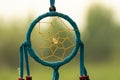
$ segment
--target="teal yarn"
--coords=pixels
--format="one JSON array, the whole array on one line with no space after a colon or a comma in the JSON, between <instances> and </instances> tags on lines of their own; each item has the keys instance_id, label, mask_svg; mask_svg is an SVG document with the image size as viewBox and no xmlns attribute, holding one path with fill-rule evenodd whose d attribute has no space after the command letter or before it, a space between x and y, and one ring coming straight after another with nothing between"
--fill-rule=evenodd
<instances>
[{"instance_id":1,"label":"teal yarn","mask_svg":"<svg viewBox=\"0 0 120 80\"><path fill-rule=\"evenodd\" d=\"M50 0L50 6L54 6L55 4L55 0Z\"/></svg>"},{"instance_id":2,"label":"teal yarn","mask_svg":"<svg viewBox=\"0 0 120 80\"><path fill-rule=\"evenodd\" d=\"M84 64L84 46L83 42L81 42L80 47L80 72L81 76L87 76L87 72Z\"/></svg>"},{"instance_id":3,"label":"teal yarn","mask_svg":"<svg viewBox=\"0 0 120 80\"><path fill-rule=\"evenodd\" d=\"M20 47L20 78L23 78L24 72L24 57L23 52L24 54L24 50L23 43Z\"/></svg>"}]
</instances>

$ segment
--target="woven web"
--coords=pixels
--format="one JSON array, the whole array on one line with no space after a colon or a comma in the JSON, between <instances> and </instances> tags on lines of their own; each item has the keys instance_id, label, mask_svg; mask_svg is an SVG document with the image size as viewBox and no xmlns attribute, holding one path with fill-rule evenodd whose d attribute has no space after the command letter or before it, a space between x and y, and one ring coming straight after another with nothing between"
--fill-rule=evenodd
<instances>
[{"instance_id":1,"label":"woven web","mask_svg":"<svg viewBox=\"0 0 120 80\"><path fill-rule=\"evenodd\" d=\"M32 35L31 42L32 40L32 45L35 51L43 60L50 61L59 61L64 60L64 58L68 56L72 51L75 46L75 34L73 29L69 23L65 20L61 18L57 17L52 18L48 17L50 18L46 18L42 20L36 25L34 31L33 29Z\"/></svg>"}]
</instances>

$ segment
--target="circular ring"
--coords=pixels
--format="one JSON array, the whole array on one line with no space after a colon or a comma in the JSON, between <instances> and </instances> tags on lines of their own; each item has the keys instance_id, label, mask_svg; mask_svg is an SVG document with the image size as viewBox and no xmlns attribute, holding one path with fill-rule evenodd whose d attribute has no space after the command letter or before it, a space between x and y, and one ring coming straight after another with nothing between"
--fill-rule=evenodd
<instances>
[{"instance_id":1,"label":"circular ring","mask_svg":"<svg viewBox=\"0 0 120 80\"><path fill-rule=\"evenodd\" d=\"M80 38L80 33L76 24L71 18L66 15L62 14L63 13L53 12L49 12L47 13L46 13L40 16L33 21L30 26L27 32L26 39L26 40L28 44L29 45L31 45L30 36L31 38L31 33L34 27L38 22L44 18L49 17L53 17L57 16L62 18L66 20L71 24L74 29L76 37L76 41L75 46L73 50L70 55L66 57L63 61L53 62L48 62L43 60L38 56L37 55L33 49L32 47L33 46L28 46L28 51L30 55L33 59L39 63L41 63L43 65L53 67L53 68L57 66L59 67L67 63L72 60L75 55L76 55L79 48L80 42L81 41Z\"/></svg>"}]
</instances>

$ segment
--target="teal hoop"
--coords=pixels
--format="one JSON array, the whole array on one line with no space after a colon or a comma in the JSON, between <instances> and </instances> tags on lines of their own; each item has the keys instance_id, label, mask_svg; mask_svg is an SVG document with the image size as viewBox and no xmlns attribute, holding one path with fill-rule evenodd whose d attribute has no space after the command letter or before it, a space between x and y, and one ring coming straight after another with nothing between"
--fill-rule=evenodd
<instances>
[{"instance_id":1,"label":"teal hoop","mask_svg":"<svg viewBox=\"0 0 120 80\"><path fill-rule=\"evenodd\" d=\"M37 23L42 19L48 17L53 17L57 16L63 18L69 22L73 27L75 29L76 39L76 45L72 53L61 62L62 61L58 62L50 62L44 61L36 55L35 51L33 50L31 46L28 47L28 50L32 58L33 56L34 60L35 60L39 63L43 64L43 65L52 67L53 68L57 66L59 67L59 66L63 65L68 62L76 55L79 48L80 40L80 35L77 25L72 21L73 20L68 17L68 16L61 13L53 12L49 12L40 16L32 22L28 30L26 40L27 38L27 43L28 41L29 45L31 45L30 39L31 33L33 29L36 24Z\"/></svg>"},{"instance_id":2,"label":"teal hoop","mask_svg":"<svg viewBox=\"0 0 120 80\"><path fill-rule=\"evenodd\" d=\"M56 77L60 76L59 75L58 71L59 67L67 63L71 60L72 60L72 58L76 55L79 48L80 42L80 34L77 26L74 22L73 20L72 22L72 19L68 17L68 16L61 13L53 12L49 12L40 16L32 22L29 28L27 34L27 38L26 36L27 40L27 44L28 42L30 46L31 44L30 39L31 33L34 27L38 22L44 18L49 17L53 17L57 16L63 18L69 22L73 27L75 31L76 37L76 44L74 45L76 45L71 54L62 61L56 62L48 62L43 60L38 56L36 54L31 45L30 47L29 45L28 50L28 51L31 57L34 58L35 62L36 60L37 62L42 64L43 65L51 67L54 69L54 75L52 76Z\"/></svg>"}]
</instances>

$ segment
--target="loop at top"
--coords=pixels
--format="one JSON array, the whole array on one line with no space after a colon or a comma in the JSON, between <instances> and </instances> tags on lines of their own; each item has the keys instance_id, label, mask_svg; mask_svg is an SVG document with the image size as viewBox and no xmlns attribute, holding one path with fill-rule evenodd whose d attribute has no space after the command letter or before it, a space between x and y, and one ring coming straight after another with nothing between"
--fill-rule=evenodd
<instances>
[{"instance_id":1,"label":"loop at top","mask_svg":"<svg viewBox=\"0 0 120 80\"><path fill-rule=\"evenodd\" d=\"M50 0L50 6L54 6L55 4L55 0Z\"/></svg>"}]
</instances>

